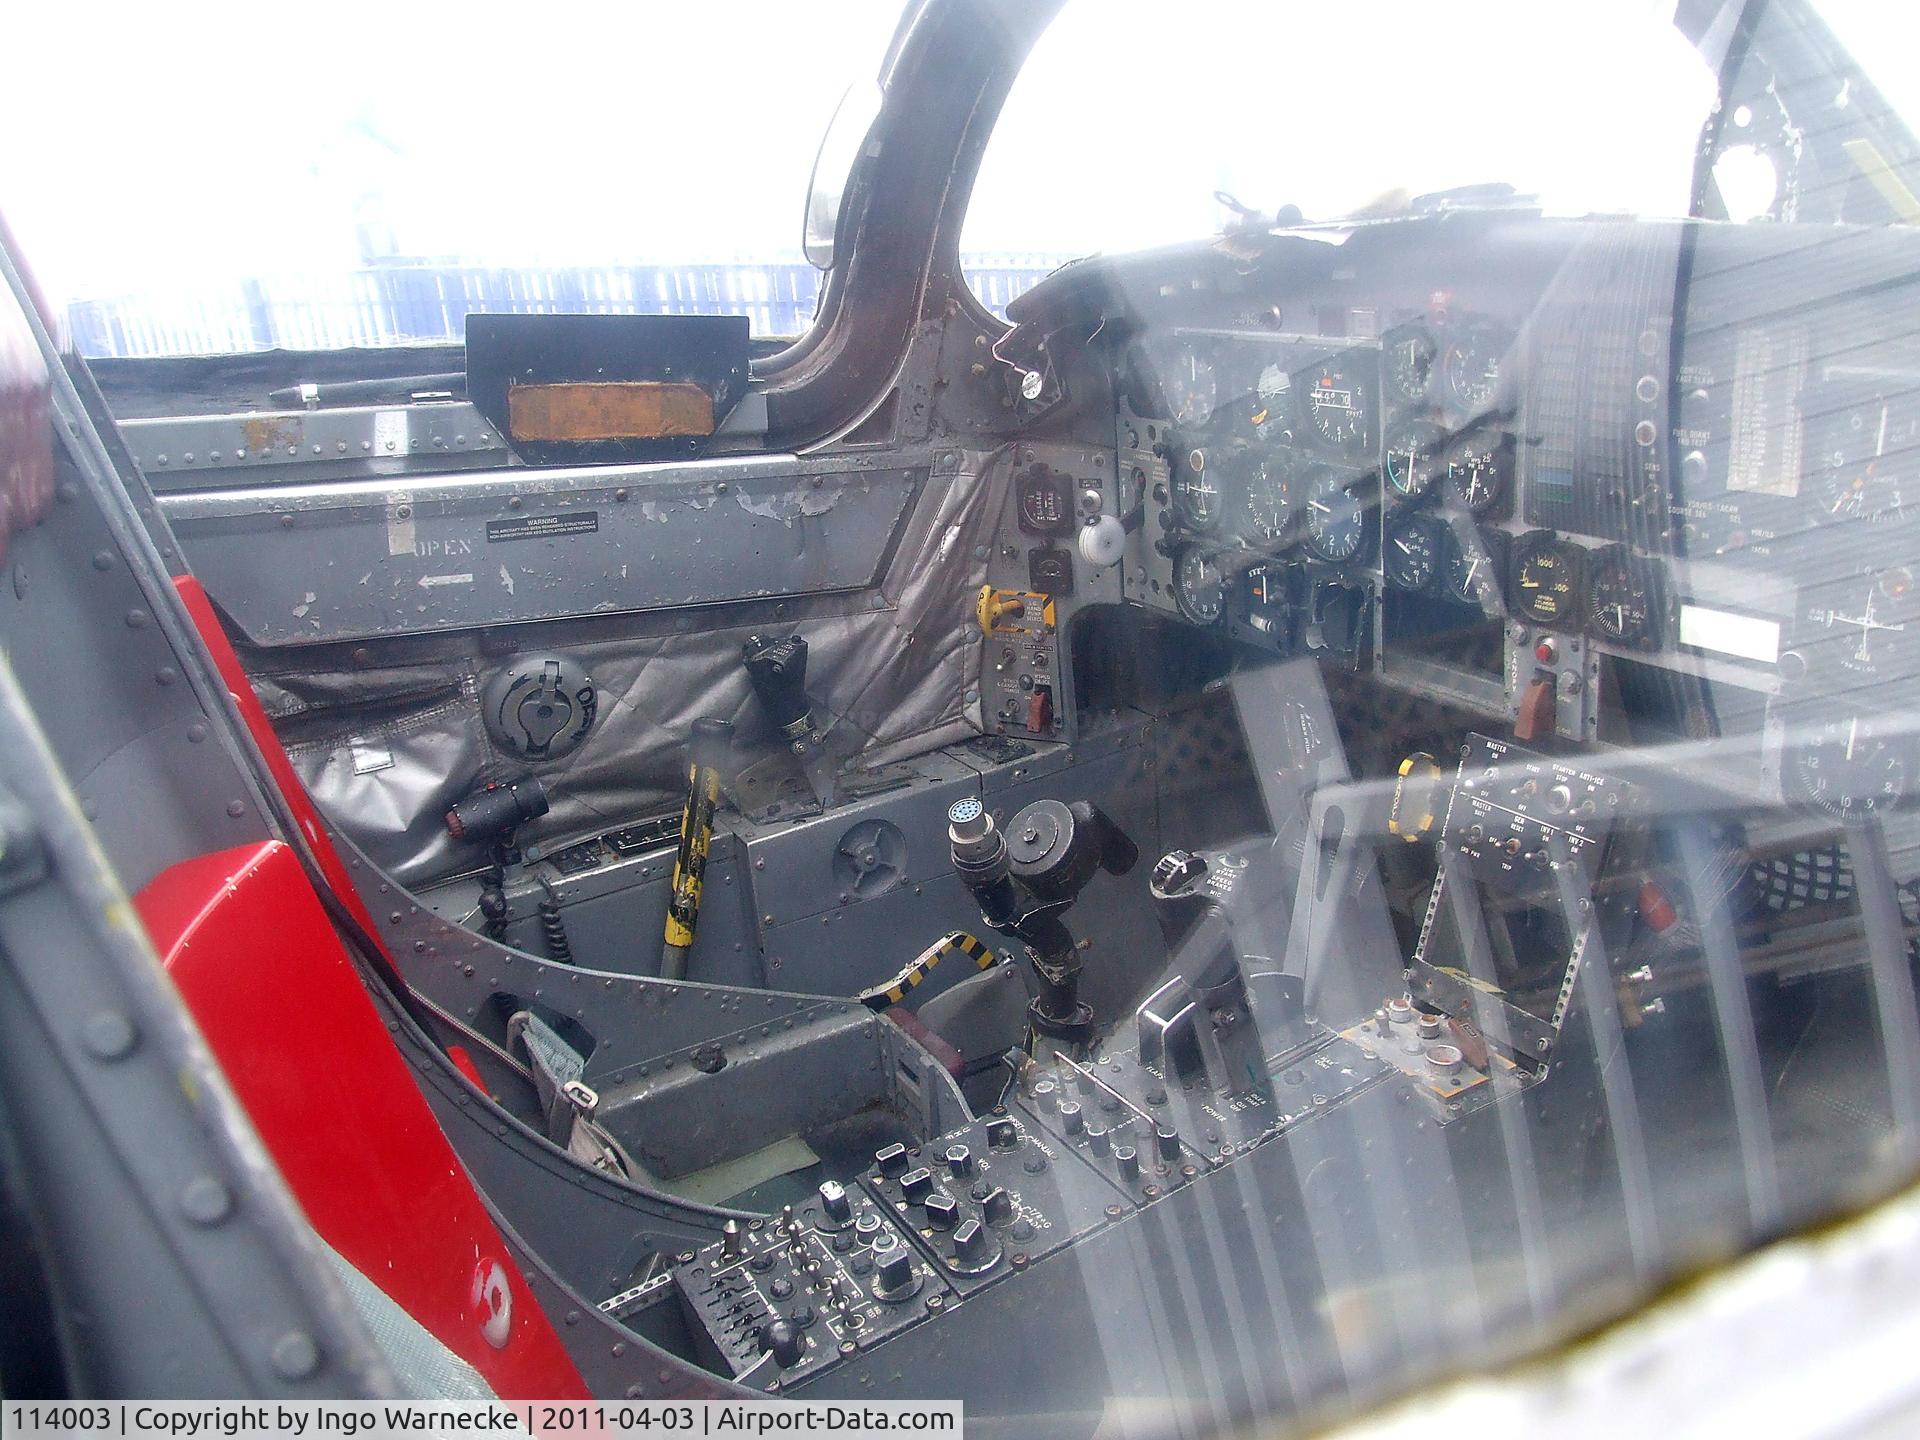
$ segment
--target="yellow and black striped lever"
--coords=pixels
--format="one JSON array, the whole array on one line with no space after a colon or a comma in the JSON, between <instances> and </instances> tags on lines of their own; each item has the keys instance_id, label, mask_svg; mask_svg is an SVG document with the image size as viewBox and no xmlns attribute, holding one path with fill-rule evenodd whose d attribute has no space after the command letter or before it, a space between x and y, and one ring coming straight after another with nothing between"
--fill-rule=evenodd
<instances>
[{"instance_id":1,"label":"yellow and black striped lever","mask_svg":"<svg viewBox=\"0 0 1920 1440\"><path fill-rule=\"evenodd\" d=\"M986 970L996 962L995 954L988 946L970 933L956 930L947 934L923 951L894 977L858 994L855 998L870 1008L880 1012L902 1002L907 992L919 986L938 963L947 955L957 953L971 958L979 970Z\"/></svg>"}]
</instances>

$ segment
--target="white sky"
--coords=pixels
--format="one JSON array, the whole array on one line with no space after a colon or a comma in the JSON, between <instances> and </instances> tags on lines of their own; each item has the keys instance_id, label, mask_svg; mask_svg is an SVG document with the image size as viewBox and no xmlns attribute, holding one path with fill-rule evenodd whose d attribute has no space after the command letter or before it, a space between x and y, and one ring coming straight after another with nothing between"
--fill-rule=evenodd
<instances>
[{"instance_id":1,"label":"white sky","mask_svg":"<svg viewBox=\"0 0 1920 1440\"><path fill-rule=\"evenodd\" d=\"M56 59L14 68L0 94L0 133L36 138L0 149L0 203L49 289L65 299L220 288L241 275L338 274L357 265L356 215L384 217L402 253L502 264L797 258L802 199L816 147L845 84L873 72L900 0L600 0L533 7L482 0L456 7L354 0L316 6L233 0L198 7L17 0L7 28L16 53ZM1682 211L1692 150L1712 89L1704 67L1668 23L1668 0L1072 0L1034 54L991 145L964 236L964 248L1048 256L1122 249L1211 233L1224 217L1210 193L1222 187L1262 210L1291 201L1315 219L1339 215L1383 192L1507 180L1559 210ZM1820 0L1909 116L1920 118L1920 67L1888 62L1917 52L1920 5L1874 0Z\"/></svg>"}]
</instances>

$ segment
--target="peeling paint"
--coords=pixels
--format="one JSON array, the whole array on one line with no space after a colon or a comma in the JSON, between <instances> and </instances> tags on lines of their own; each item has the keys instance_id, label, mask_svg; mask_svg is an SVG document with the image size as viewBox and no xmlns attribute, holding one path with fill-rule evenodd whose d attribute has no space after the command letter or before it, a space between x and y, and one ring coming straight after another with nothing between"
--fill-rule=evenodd
<instances>
[{"instance_id":1,"label":"peeling paint","mask_svg":"<svg viewBox=\"0 0 1920 1440\"><path fill-rule=\"evenodd\" d=\"M294 608L292 612L296 618L305 618L317 599L317 595L313 592L309 591L304 594L302 603Z\"/></svg>"},{"instance_id":2,"label":"peeling paint","mask_svg":"<svg viewBox=\"0 0 1920 1440\"><path fill-rule=\"evenodd\" d=\"M499 574L503 585L510 595L515 594L515 583L507 567L502 563L499 568Z\"/></svg>"}]
</instances>

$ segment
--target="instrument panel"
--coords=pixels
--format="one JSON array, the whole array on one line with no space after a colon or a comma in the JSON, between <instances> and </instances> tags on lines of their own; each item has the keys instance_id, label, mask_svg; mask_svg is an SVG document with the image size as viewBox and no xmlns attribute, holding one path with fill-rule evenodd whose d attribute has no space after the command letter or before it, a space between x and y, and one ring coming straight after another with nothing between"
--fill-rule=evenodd
<instances>
[{"instance_id":1,"label":"instrument panel","mask_svg":"<svg viewBox=\"0 0 1920 1440\"><path fill-rule=\"evenodd\" d=\"M1513 720L1542 701L1562 739L1596 740L1613 666L1678 672L1699 681L1721 732L1764 735L1763 782L1814 814L1882 809L1905 796L1905 773L1920 762L1902 719L1920 699L1920 342L1897 331L1890 288L1915 285L1914 240L1891 231L1766 232L1745 228L1455 217L1360 228L1330 264L1317 244L1278 266L1166 285L1110 346L1123 503L1136 505L1124 594L1271 652L1315 654Z\"/></svg>"}]
</instances>

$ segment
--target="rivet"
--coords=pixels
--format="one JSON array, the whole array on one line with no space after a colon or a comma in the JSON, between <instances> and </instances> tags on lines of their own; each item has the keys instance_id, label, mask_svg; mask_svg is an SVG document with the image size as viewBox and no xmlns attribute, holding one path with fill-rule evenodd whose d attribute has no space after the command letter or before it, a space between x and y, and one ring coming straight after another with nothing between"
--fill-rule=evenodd
<instances>
[{"instance_id":1,"label":"rivet","mask_svg":"<svg viewBox=\"0 0 1920 1440\"><path fill-rule=\"evenodd\" d=\"M206 739L208 731L205 722L196 721L188 727L186 734L189 742L197 744L202 742Z\"/></svg>"},{"instance_id":2,"label":"rivet","mask_svg":"<svg viewBox=\"0 0 1920 1440\"><path fill-rule=\"evenodd\" d=\"M221 1223L232 1213L233 1205L232 1191L215 1176L201 1175L188 1182L181 1195L181 1208L186 1217L197 1225L210 1227Z\"/></svg>"},{"instance_id":3,"label":"rivet","mask_svg":"<svg viewBox=\"0 0 1920 1440\"><path fill-rule=\"evenodd\" d=\"M178 673L172 666L163 666L155 672L155 681L162 686L170 686L178 680Z\"/></svg>"},{"instance_id":4,"label":"rivet","mask_svg":"<svg viewBox=\"0 0 1920 1440\"><path fill-rule=\"evenodd\" d=\"M82 1034L83 1045L91 1055L100 1060L118 1060L131 1053L137 1041L137 1032L129 1018L119 1011L100 1011L85 1022Z\"/></svg>"},{"instance_id":5,"label":"rivet","mask_svg":"<svg viewBox=\"0 0 1920 1440\"><path fill-rule=\"evenodd\" d=\"M319 1365L319 1351L313 1339L303 1331L295 1330L285 1334L276 1341L270 1353L270 1361L275 1372L284 1379L295 1380L307 1378L317 1370Z\"/></svg>"},{"instance_id":6,"label":"rivet","mask_svg":"<svg viewBox=\"0 0 1920 1440\"><path fill-rule=\"evenodd\" d=\"M128 627L134 629L141 629L146 626L150 617L144 610L137 608L129 611L125 617L125 622Z\"/></svg>"},{"instance_id":7,"label":"rivet","mask_svg":"<svg viewBox=\"0 0 1920 1440\"><path fill-rule=\"evenodd\" d=\"M236 819L245 815L247 807L242 800L235 799L228 802L226 812L228 816Z\"/></svg>"},{"instance_id":8,"label":"rivet","mask_svg":"<svg viewBox=\"0 0 1920 1440\"><path fill-rule=\"evenodd\" d=\"M282 514L280 518L280 525L284 528L292 528L294 524L294 517L290 514Z\"/></svg>"},{"instance_id":9,"label":"rivet","mask_svg":"<svg viewBox=\"0 0 1920 1440\"><path fill-rule=\"evenodd\" d=\"M104 550L94 554L92 562L95 569L103 572L111 569L114 563L113 552Z\"/></svg>"}]
</instances>

